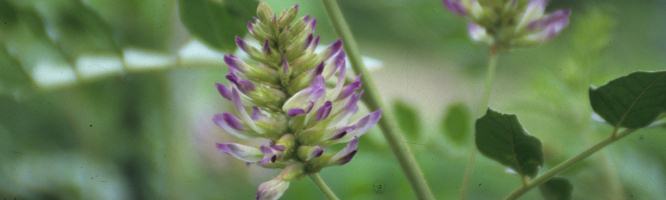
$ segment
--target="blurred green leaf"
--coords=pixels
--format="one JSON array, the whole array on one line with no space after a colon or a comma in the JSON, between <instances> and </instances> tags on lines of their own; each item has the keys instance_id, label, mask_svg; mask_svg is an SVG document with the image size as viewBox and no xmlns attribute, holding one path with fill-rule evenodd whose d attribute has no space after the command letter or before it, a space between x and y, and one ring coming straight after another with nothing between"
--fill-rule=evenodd
<instances>
[{"instance_id":1,"label":"blurred green leaf","mask_svg":"<svg viewBox=\"0 0 666 200\"><path fill-rule=\"evenodd\" d=\"M4 31L3 30L8 28L13 25L17 22L18 18L15 8L7 1L2 0L4 1L0 1L0 31Z\"/></svg>"},{"instance_id":2,"label":"blurred green leaf","mask_svg":"<svg viewBox=\"0 0 666 200\"><path fill-rule=\"evenodd\" d=\"M0 94L13 93L20 90L25 89L31 85L30 79L28 75L21 67L18 62L11 57L3 46L0 46Z\"/></svg>"},{"instance_id":3,"label":"blurred green leaf","mask_svg":"<svg viewBox=\"0 0 666 200\"><path fill-rule=\"evenodd\" d=\"M659 72L636 72L631 74L611 81L605 85L598 88L590 88L589 93L591 103L593 110L609 123L615 126L630 128L640 128L648 125L655 121L660 114L666 112L666 70Z\"/></svg>"},{"instance_id":4,"label":"blurred green leaf","mask_svg":"<svg viewBox=\"0 0 666 200\"><path fill-rule=\"evenodd\" d=\"M482 154L507 166L522 175L533 177L537 174L539 167L544 163L541 142L535 137L528 135L519 122L516 115L504 114L488 109L487 113L482 117L476 121L476 143L477 147Z\"/></svg>"},{"instance_id":5,"label":"blurred green leaf","mask_svg":"<svg viewBox=\"0 0 666 200\"><path fill-rule=\"evenodd\" d=\"M401 100L397 100L393 102L393 110L397 121L399 126L403 133L411 139L419 138L418 137L421 133L422 129L421 120L417 110L406 102Z\"/></svg>"},{"instance_id":6,"label":"blurred green leaf","mask_svg":"<svg viewBox=\"0 0 666 200\"><path fill-rule=\"evenodd\" d=\"M246 23L253 15L258 3L254 0L227 0L223 1L205 0L179 0L180 12L180 17L182 21L192 35L200 39L209 45L220 50L226 51L230 51L234 49L234 36L241 35L245 32Z\"/></svg>"},{"instance_id":7,"label":"blurred green leaf","mask_svg":"<svg viewBox=\"0 0 666 200\"><path fill-rule=\"evenodd\" d=\"M571 183L567 179L559 177L554 177L543 184L539 186L539 188L545 200L568 200L572 199L572 195L573 187Z\"/></svg>"},{"instance_id":8,"label":"blurred green leaf","mask_svg":"<svg viewBox=\"0 0 666 200\"><path fill-rule=\"evenodd\" d=\"M452 141L459 144L463 143L470 133L471 121L471 114L469 109L464 102L459 102L449 105L446 109L444 117L441 122L440 127L446 136Z\"/></svg>"}]
</instances>

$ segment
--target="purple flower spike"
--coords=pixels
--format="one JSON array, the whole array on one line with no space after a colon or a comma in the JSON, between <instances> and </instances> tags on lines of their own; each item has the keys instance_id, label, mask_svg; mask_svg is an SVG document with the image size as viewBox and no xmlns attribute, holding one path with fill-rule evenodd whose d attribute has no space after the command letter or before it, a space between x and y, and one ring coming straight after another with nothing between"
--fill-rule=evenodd
<instances>
[{"instance_id":1,"label":"purple flower spike","mask_svg":"<svg viewBox=\"0 0 666 200\"><path fill-rule=\"evenodd\" d=\"M458 16L463 16L467 15L467 12L465 7L462 3L461 0L443 0L443 4L444 4L446 8L455 14L460 15Z\"/></svg>"},{"instance_id":2,"label":"purple flower spike","mask_svg":"<svg viewBox=\"0 0 666 200\"><path fill-rule=\"evenodd\" d=\"M242 92L247 94L249 92L254 90L255 88L255 86L251 81L242 79L233 73L229 73L226 77L229 81L235 84L241 91Z\"/></svg>"},{"instance_id":3,"label":"purple flower spike","mask_svg":"<svg viewBox=\"0 0 666 200\"><path fill-rule=\"evenodd\" d=\"M222 97L228 100L231 100L230 94L231 92L225 85L218 83L216 83L216 87L218 91Z\"/></svg>"},{"instance_id":4,"label":"purple flower spike","mask_svg":"<svg viewBox=\"0 0 666 200\"><path fill-rule=\"evenodd\" d=\"M326 101L323 106L320 107L316 114L316 120L319 121L324 119L328 117L332 109L332 102L330 101Z\"/></svg>"}]
</instances>

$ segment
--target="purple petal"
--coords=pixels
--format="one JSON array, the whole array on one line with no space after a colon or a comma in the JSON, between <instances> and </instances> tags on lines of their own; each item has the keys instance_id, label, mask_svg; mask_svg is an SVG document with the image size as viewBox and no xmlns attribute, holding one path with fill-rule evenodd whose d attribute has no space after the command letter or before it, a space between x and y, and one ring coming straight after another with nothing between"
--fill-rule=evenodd
<instances>
[{"instance_id":1,"label":"purple petal","mask_svg":"<svg viewBox=\"0 0 666 200\"><path fill-rule=\"evenodd\" d=\"M305 114L306 113L304 109L299 108L296 108L288 110L287 115L291 117L293 117Z\"/></svg>"},{"instance_id":2,"label":"purple petal","mask_svg":"<svg viewBox=\"0 0 666 200\"><path fill-rule=\"evenodd\" d=\"M447 9L454 13L458 15L463 16L467 15L467 13L466 9L462 4L461 0L443 0L443 3Z\"/></svg>"},{"instance_id":3,"label":"purple petal","mask_svg":"<svg viewBox=\"0 0 666 200\"><path fill-rule=\"evenodd\" d=\"M321 156L322 154L323 156L324 150L324 149L319 146L316 146L316 147L313 151L311 155L313 157L311 158L316 158Z\"/></svg>"},{"instance_id":4,"label":"purple petal","mask_svg":"<svg viewBox=\"0 0 666 200\"><path fill-rule=\"evenodd\" d=\"M231 114L226 112L224 113L215 115L212 120L216 125L224 130L228 133L237 137L242 138L247 138L247 135L243 133L245 129L241 122L238 118Z\"/></svg>"},{"instance_id":5,"label":"purple petal","mask_svg":"<svg viewBox=\"0 0 666 200\"><path fill-rule=\"evenodd\" d=\"M247 93L254 90L255 89L255 85L250 81L248 80L242 79L236 75L232 72L228 74L227 74L226 78L231 82L235 84L243 93Z\"/></svg>"},{"instance_id":6,"label":"purple petal","mask_svg":"<svg viewBox=\"0 0 666 200\"><path fill-rule=\"evenodd\" d=\"M225 85L218 83L216 83L216 87L221 96L226 99L231 100L230 95L230 91Z\"/></svg>"},{"instance_id":7,"label":"purple petal","mask_svg":"<svg viewBox=\"0 0 666 200\"><path fill-rule=\"evenodd\" d=\"M351 134L352 135L356 137L359 137L365 133L369 129L377 123L381 117L381 110L377 110L369 114L360 120L354 125L355 127Z\"/></svg>"},{"instance_id":8,"label":"purple petal","mask_svg":"<svg viewBox=\"0 0 666 200\"><path fill-rule=\"evenodd\" d=\"M228 54L224 56L224 62L228 65L230 69L242 72L244 72L244 71L239 65L241 61L236 57Z\"/></svg>"},{"instance_id":9,"label":"purple petal","mask_svg":"<svg viewBox=\"0 0 666 200\"><path fill-rule=\"evenodd\" d=\"M310 33L307 37L304 44L304 48L308 48L312 43L314 39L314 38L313 34Z\"/></svg>"},{"instance_id":10,"label":"purple petal","mask_svg":"<svg viewBox=\"0 0 666 200\"><path fill-rule=\"evenodd\" d=\"M324 60L326 60L335 55L342 49L343 44L342 40L338 40L340 39L337 40L329 46L325 52L324 56Z\"/></svg>"},{"instance_id":11,"label":"purple petal","mask_svg":"<svg viewBox=\"0 0 666 200\"><path fill-rule=\"evenodd\" d=\"M326 101L322 107L320 107L316 114L316 120L319 121L324 119L328 117L332 109L332 102L330 101Z\"/></svg>"},{"instance_id":12,"label":"purple petal","mask_svg":"<svg viewBox=\"0 0 666 200\"><path fill-rule=\"evenodd\" d=\"M264 39L263 48L264 53L269 54L271 54L271 50L269 42L270 41L266 39L265 41Z\"/></svg>"},{"instance_id":13,"label":"purple petal","mask_svg":"<svg viewBox=\"0 0 666 200\"><path fill-rule=\"evenodd\" d=\"M361 88L362 83L361 80L360 76L358 76L353 82L345 86L340 94L337 98L336 100L341 100L346 98L353 94L354 94L354 92Z\"/></svg>"},{"instance_id":14,"label":"purple petal","mask_svg":"<svg viewBox=\"0 0 666 200\"><path fill-rule=\"evenodd\" d=\"M280 198L288 188L289 186L289 182L281 180L277 178L276 178L269 181L262 183L258 188L256 195L256 200L276 200Z\"/></svg>"},{"instance_id":15,"label":"purple petal","mask_svg":"<svg viewBox=\"0 0 666 200\"><path fill-rule=\"evenodd\" d=\"M283 145L271 145L271 149L272 148L277 151L285 151L286 149L287 148Z\"/></svg>"},{"instance_id":16,"label":"purple petal","mask_svg":"<svg viewBox=\"0 0 666 200\"><path fill-rule=\"evenodd\" d=\"M319 45L320 41L320 36L316 36L314 40L313 45L311 47L314 49Z\"/></svg>"},{"instance_id":17,"label":"purple petal","mask_svg":"<svg viewBox=\"0 0 666 200\"><path fill-rule=\"evenodd\" d=\"M325 64L323 63L325 62L321 62L320 64L315 67L313 71L313 75L316 76L321 75L324 69Z\"/></svg>"},{"instance_id":18,"label":"purple petal","mask_svg":"<svg viewBox=\"0 0 666 200\"><path fill-rule=\"evenodd\" d=\"M336 163L334 164L342 165L348 163L354 156L357 152L358 148L359 137L354 137L346 146L346 147L341 150L332 157L331 158L331 163Z\"/></svg>"},{"instance_id":19,"label":"purple petal","mask_svg":"<svg viewBox=\"0 0 666 200\"><path fill-rule=\"evenodd\" d=\"M241 37L237 36L235 38L235 42L238 48L243 49L241 50L247 51L247 44Z\"/></svg>"},{"instance_id":20,"label":"purple petal","mask_svg":"<svg viewBox=\"0 0 666 200\"><path fill-rule=\"evenodd\" d=\"M545 16L542 18L538 20L531 22L528 26L529 29L534 31L537 30L543 30L553 26L558 27L564 27L568 24L569 20L569 17L571 13L571 10L567 9L562 9L564 10L558 10L549 15Z\"/></svg>"},{"instance_id":21,"label":"purple petal","mask_svg":"<svg viewBox=\"0 0 666 200\"><path fill-rule=\"evenodd\" d=\"M246 26L249 33L254 34L254 21L249 21Z\"/></svg>"},{"instance_id":22,"label":"purple petal","mask_svg":"<svg viewBox=\"0 0 666 200\"><path fill-rule=\"evenodd\" d=\"M224 153L228 154L236 158L247 162L252 163L259 161L261 158L261 153L257 148L239 144L235 143L217 143L216 145L217 149Z\"/></svg>"},{"instance_id":23,"label":"purple petal","mask_svg":"<svg viewBox=\"0 0 666 200\"><path fill-rule=\"evenodd\" d=\"M261 111L258 107L254 106L253 105L252 110L251 119L254 120L256 120L266 117Z\"/></svg>"}]
</instances>

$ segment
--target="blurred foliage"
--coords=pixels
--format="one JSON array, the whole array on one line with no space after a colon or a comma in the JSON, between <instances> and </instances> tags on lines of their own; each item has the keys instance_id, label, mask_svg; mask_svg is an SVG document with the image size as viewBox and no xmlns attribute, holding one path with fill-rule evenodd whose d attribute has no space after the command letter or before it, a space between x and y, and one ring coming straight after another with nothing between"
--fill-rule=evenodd
<instances>
[{"instance_id":1,"label":"blurred foliage","mask_svg":"<svg viewBox=\"0 0 666 200\"><path fill-rule=\"evenodd\" d=\"M395 100L392 106L393 112L396 116L396 119L398 123L399 127L406 136L408 138L413 140L417 140L422 133L422 120L417 110L409 104L402 100Z\"/></svg>"},{"instance_id":2,"label":"blurred foliage","mask_svg":"<svg viewBox=\"0 0 666 200\"><path fill-rule=\"evenodd\" d=\"M214 151L213 143L227 138L209 120L223 106L212 84L223 79L221 52L207 39L212 31L189 35L177 0L0 0L0 178L0 198L35 199L252 199L258 184L276 172L245 166ZM638 70L647 71L664 69L666 46L666 27L662 26L666 1L648 0L638 3L620 0L554 1L553 8L574 7L571 25L560 38L543 47L517 50L501 57L493 108L517 114L525 128L543 141L544 167L552 167L602 137L613 128L593 120L587 94L589 85L600 85L616 77ZM387 94L398 84L412 86L411 90L400 91L401 97L410 97L419 91L449 97L458 95L474 105L477 86L485 64L485 47L468 42L464 22L443 9L440 1L412 0L385 1L341 1L344 12L358 38L363 52L381 59L387 66L376 73L379 78L392 73L435 72L441 82L429 82L422 80L378 80L379 87ZM629 137L563 174L574 186L573 199L659 199L666 196L666 151L664 129L650 128ZM412 199L413 195L397 164L376 130L363 138L357 157L346 166L325 170L322 175L343 199ZM445 143L436 143L437 147L409 141L438 198L455 200L466 160ZM497 199L519 185L519 180L492 161L481 157L471 181L470 199ZM442 137L437 109L412 110L399 117L420 123L422 138ZM303 12L319 18L318 30L326 42L335 38L318 1L268 1L278 10L300 2ZM308 179L293 182L284 199L318 199L322 197ZM434 108L450 103L419 97L403 101L403 106L409 108ZM227 27L227 22L202 20L216 27ZM248 19L228 21L235 27L241 27ZM539 199L538 192L530 192L524 199ZM207 0L209 4L234 1ZM208 42L200 42L191 35Z\"/></svg>"},{"instance_id":3,"label":"blurred foliage","mask_svg":"<svg viewBox=\"0 0 666 200\"><path fill-rule=\"evenodd\" d=\"M463 144L471 134L472 119L471 112L467 106L462 102L458 102L449 105L446 109L443 117L439 127L440 129L448 139L458 144Z\"/></svg>"}]
</instances>

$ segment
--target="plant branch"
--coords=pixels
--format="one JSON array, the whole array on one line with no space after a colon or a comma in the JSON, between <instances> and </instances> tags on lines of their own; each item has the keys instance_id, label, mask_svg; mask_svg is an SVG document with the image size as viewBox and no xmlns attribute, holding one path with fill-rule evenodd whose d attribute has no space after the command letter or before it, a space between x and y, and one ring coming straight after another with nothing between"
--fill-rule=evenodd
<instances>
[{"instance_id":1,"label":"plant branch","mask_svg":"<svg viewBox=\"0 0 666 200\"><path fill-rule=\"evenodd\" d=\"M414 157L411 153L402 135L401 135L393 118L384 105L374 85L371 77L362 61L359 49L354 39L351 31L342 13L336 0L322 0L327 13L337 34L341 37L344 43L344 48L347 54L352 67L355 73L362 76L364 94L363 101L370 110L374 110L381 109L384 113L378 124L391 149L398 160L414 191L419 199L426 200L435 199L419 166Z\"/></svg>"},{"instance_id":2,"label":"plant branch","mask_svg":"<svg viewBox=\"0 0 666 200\"><path fill-rule=\"evenodd\" d=\"M484 91L478 111L479 115L483 115L483 112L488 109L490 97L492 93L492 86L494 81L495 73L497 65L497 61L499 56L498 52L491 47L490 53L489 53L487 70L484 88ZM466 164L462 182L460 190L460 199L462 200L466 199L467 192L467 188L471 174L473 173L476 159L476 147L472 141L472 145L470 145L468 159Z\"/></svg>"},{"instance_id":3,"label":"plant branch","mask_svg":"<svg viewBox=\"0 0 666 200\"><path fill-rule=\"evenodd\" d=\"M325 182L322 178L318 173L313 173L315 174L310 174L309 176L311 179L325 195L329 200L340 200Z\"/></svg>"},{"instance_id":4,"label":"plant branch","mask_svg":"<svg viewBox=\"0 0 666 200\"><path fill-rule=\"evenodd\" d=\"M620 139L634 132L637 129L626 129L623 131L618 133L617 128L611 135L607 138L594 145L586 150L571 158L561 163L544 173L540 176L534 179L526 185L520 187L515 190L506 197L505 200L513 200L518 198L533 188L542 184L551 179L551 178L569 168L578 162L583 160L602 149Z\"/></svg>"}]
</instances>

